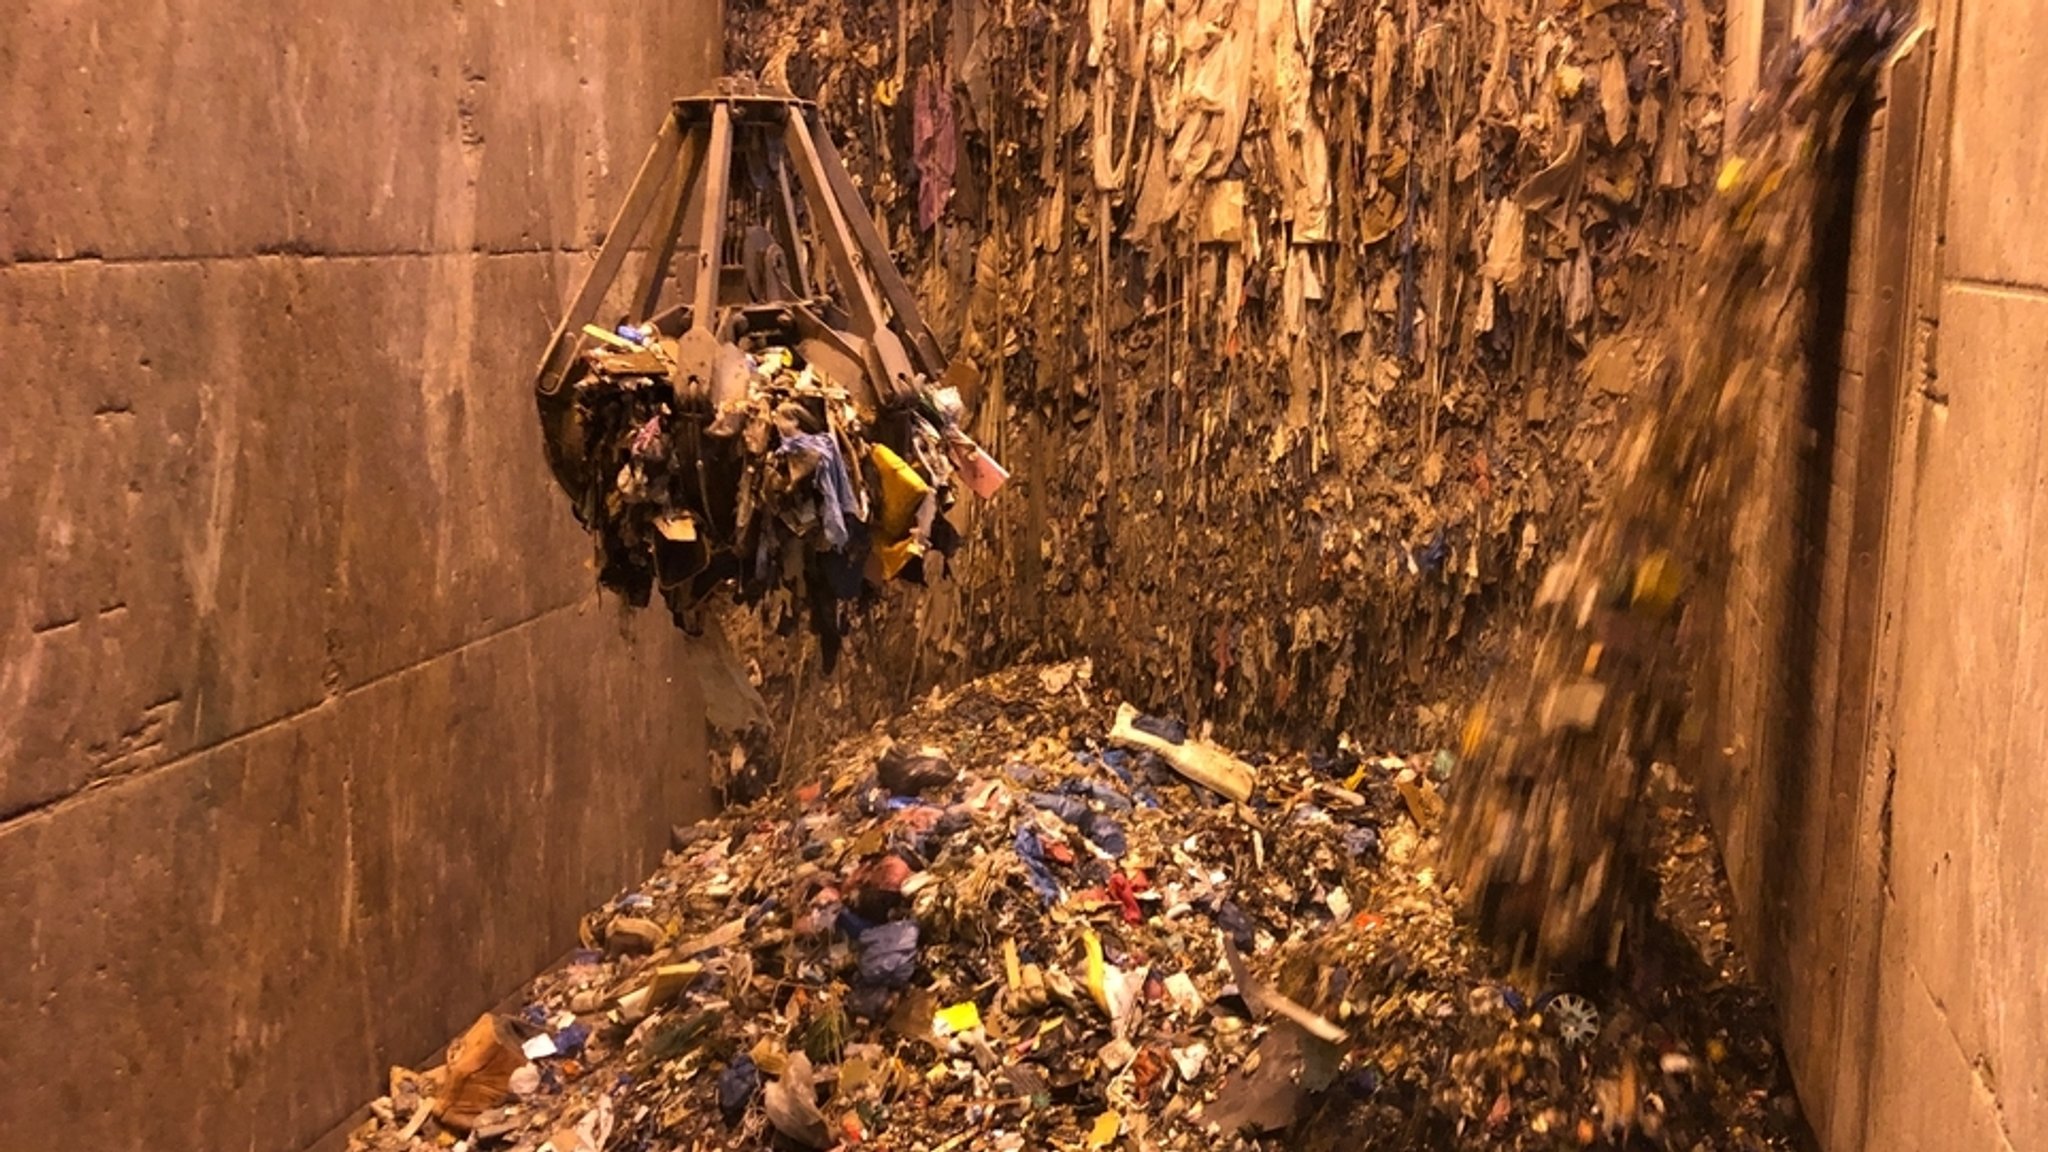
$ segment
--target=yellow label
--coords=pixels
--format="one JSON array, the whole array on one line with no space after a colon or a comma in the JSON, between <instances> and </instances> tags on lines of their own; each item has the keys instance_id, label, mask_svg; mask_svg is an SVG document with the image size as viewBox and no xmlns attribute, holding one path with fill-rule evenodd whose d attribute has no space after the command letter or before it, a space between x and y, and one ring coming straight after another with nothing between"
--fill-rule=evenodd
<instances>
[{"instance_id":1,"label":"yellow label","mask_svg":"<svg viewBox=\"0 0 2048 1152\"><path fill-rule=\"evenodd\" d=\"M1100 939L1093 930L1086 930L1083 939L1086 955L1086 984L1092 996L1105 1015L1110 1015L1112 1011L1106 988L1106 964Z\"/></svg>"},{"instance_id":2,"label":"yellow label","mask_svg":"<svg viewBox=\"0 0 2048 1152\"><path fill-rule=\"evenodd\" d=\"M966 1032L980 1027L982 1022L976 1002L966 1001L940 1010L935 1013L933 1028L937 1035L948 1036Z\"/></svg>"}]
</instances>

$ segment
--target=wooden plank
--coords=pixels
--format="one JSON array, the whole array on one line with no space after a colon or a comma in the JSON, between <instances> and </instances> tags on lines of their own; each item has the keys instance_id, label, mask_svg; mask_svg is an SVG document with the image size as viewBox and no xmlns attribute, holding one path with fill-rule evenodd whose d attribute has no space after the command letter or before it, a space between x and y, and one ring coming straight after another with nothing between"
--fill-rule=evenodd
<instances>
[{"instance_id":1,"label":"wooden plank","mask_svg":"<svg viewBox=\"0 0 2048 1152\"><path fill-rule=\"evenodd\" d=\"M667 171L675 159L682 131L673 109L665 119L602 244L596 262L585 277L566 314L556 326L536 373L535 391L550 396L559 390L568 368L581 346L583 325L591 321L643 225Z\"/></svg>"}]
</instances>

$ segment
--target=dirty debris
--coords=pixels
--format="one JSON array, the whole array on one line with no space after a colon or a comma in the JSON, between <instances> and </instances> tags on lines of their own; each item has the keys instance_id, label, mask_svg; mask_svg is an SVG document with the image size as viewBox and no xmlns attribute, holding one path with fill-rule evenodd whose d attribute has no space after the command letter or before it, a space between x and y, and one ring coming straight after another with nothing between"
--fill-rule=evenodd
<instances>
[{"instance_id":1,"label":"dirty debris","mask_svg":"<svg viewBox=\"0 0 2048 1152\"><path fill-rule=\"evenodd\" d=\"M924 389L915 410L902 416L910 438L900 451L875 440L848 392L793 349L748 341L727 349L730 370L745 377L745 395L705 422L686 412L673 386L680 371L676 339L633 330L586 353L573 382L593 483L578 506L578 516L596 537L601 581L636 605L645 606L657 587L680 620L725 587L784 629L805 612L828 657L844 633L841 605L862 599L887 580L922 581L925 559L950 554L959 539L946 515L962 487L960 461L977 461L979 449L960 429L961 400L951 388Z\"/></svg>"},{"instance_id":2,"label":"dirty debris","mask_svg":"<svg viewBox=\"0 0 2048 1152\"><path fill-rule=\"evenodd\" d=\"M1140 715L1130 704L1120 707L1110 734L1111 743L1153 753L1186 778L1240 804L1249 798L1255 785L1255 769L1223 750L1204 741L1189 739L1183 726L1163 724Z\"/></svg>"},{"instance_id":3,"label":"dirty debris","mask_svg":"<svg viewBox=\"0 0 2048 1152\"><path fill-rule=\"evenodd\" d=\"M915 796L953 783L956 776L951 764L942 750L926 748L911 753L893 745L877 761L877 771L879 782L895 796Z\"/></svg>"},{"instance_id":4,"label":"dirty debris","mask_svg":"<svg viewBox=\"0 0 2048 1152\"><path fill-rule=\"evenodd\" d=\"M470 1150L713 1148L1091 1149L1563 1147L1806 1148L1761 1003L1723 943L1713 963L1676 927L1662 935L1663 970L1630 986L1587 988L1503 984L1436 873L1443 848L1430 822L1417 820L1400 782L1405 774L1454 794L1462 779L1433 748L1411 756L1235 752L1257 777L1239 803L1193 781L1155 752L1109 738L1118 727L1195 739L1169 718L1138 719L1072 667L1022 667L935 698L793 773L788 792L693 828L654 876L586 918L586 940L608 941L617 922L644 920L663 929L653 952L588 947L526 989L524 1011L480 1021L442 1069L399 1082L350 1138L353 1152L423 1152L462 1140ZM1725 917L1716 873L1684 794L1661 794L1673 869L1667 881L1691 918ZM467 1128L422 1106L455 1068L489 1092L459 1090L479 1113ZM913 763L946 766L909 790L883 782Z\"/></svg>"},{"instance_id":5,"label":"dirty debris","mask_svg":"<svg viewBox=\"0 0 2048 1152\"><path fill-rule=\"evenodd\" d=\"M1468 720L1463 748L1466 778L1451 837L1453 876L1487 936L1532 970L1625 966L1631 922L1643 907L1650 863L1644 789L1659 760L1717 771L1721 759L1702 743L1718 726L1713 679L1723 667L1737 524L1756 495L1752 480L1770 405L1803 394L1812 329L1815 238L1841 199L1831 178L1851 108L1864 93L1898 25L1887 9L1840 5L1764 87L1719 171L1687 297L1656 325L1656 399L1626 431L1611 491L1577 539L1538 585L1533 612L1495 681ZM1635 387L1640 341L1601 341L1587 367L1601 391L1626 392Z\"/></svg>"},{"instance_id":6,"label":"dirty debris","mask_svg":"<svg viewBox=\"0 0 2048 1152\"><path fill-rule=\"evenodd\" d=\"M782 0L732 10L726 46L730 63L817 99L940 343L981 376L972 433L1015 469L1028 498L962 507L963 544L948 572L965 612L886 598L850 656L863 671L834 685L835 712L877 721L912 694L998 668L1040 646L1093 659L1142 710L1175 710L1221 738L1350 727L1421 745L1453 742L1456 715L1497 657L1504 614L1518 612L1604 486L1620 421L1648 388L1612 341L1644 317L1661 316L1683 284L1699 205L1711 195L1723 143L1720 3L1347 4L1264 0L913 0L861 7L830 0ZM763 647L764 693L781 702L803 698L796 658Z\"/></svg>"},{"instance_id":7,"label":"dirty debris","mask_svg":"<svg viewBox=\"0 0 2048 1152\"><path fill-rule=\"evenodd\" d=\"M967 433L964 388L978 380L971 364L948 361L928 330L813 104L749 78L725 76L706 92L675 99L590 269L552 335L532 381L548 462L596 544L599 581L635 606L647 606L657 588L681 627L703 631L702 609L715 593L730 590L781 633L806 614L829 672L848 628L848 605L870 599L888 581L924 582L928 558L937 572L959 536L948 514L962 488L988 498L1004 485L1008 472ZM634 255L638 285L614 319L594 323Z\"/></svg>"}]
</instances>

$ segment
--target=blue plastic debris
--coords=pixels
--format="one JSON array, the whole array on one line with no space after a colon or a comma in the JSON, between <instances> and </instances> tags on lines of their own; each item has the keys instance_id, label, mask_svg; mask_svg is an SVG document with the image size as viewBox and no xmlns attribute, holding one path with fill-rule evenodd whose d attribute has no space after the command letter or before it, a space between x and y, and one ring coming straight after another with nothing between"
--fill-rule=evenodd
<instances>
[{"instance_id":1,"label":"blue plastic debris","mask_svg":"<svg viewBox=\"0 0 2048 1152\"><path fill-rule=\"evenodd\" d=\"M901 920L875 926L860 934L859 971L862 981L871 985L900 988L909 985L916 971L919 928L914 920Z\"/></svg>"},{"instance_id":2,"label":"blue plastic debris","mask_svg":"<svg viewBox=\"0 0 2048 1152\"><path fill-rule=\"evenodd\" d=\"M888 791L870 781L859 790L856 799L857 809L863 816L872 817L881 815L888 810L887 805L892 797Z\"/></svg>"},{"instance_id":3,"label":"blue plastic debris","mask_svg":"<svg viewBox=\"0 0 2048 1152\"><path fill-rule=\"evenodd\" d=\"M558 1053L564 1055L573 1055L581 1050L591 1034L589 1026L579 1022L568 1026L555 1033L552 1038Z\"/></svg>"},{"instance_id":4,"label":"blue plastic debris","mask_svg":"<svg viewBox=\"0 0 2048 1152\"><path fill-rule=\"evenodd\" d=\"M1335 753L1310 752L1307 756L1310 768L1319 774L1339 778L1347 778L1359 767L1360 759L1357 753L1348 748L1339 748Z\"/></svg>"},{"instance_id":5,"label":"blue plastic debris","mask_svg":"<svg viewBox=\"0 0 2048 1152\"><path fill-rule=\"evenodd\" d=\"M1424 573L1431 575L1437 574L1443 565L1449 554L1449 546L1445 530L1439 526L1430 542L1416 558L1416 562Z\"/></svg>"},{"instance_id":6,"label":"blue plastic debris","mask_svg":"<svg viewBox=\"0 0 2048 1152\"><path fill-rule=\"evenodd\" d=\"M1017 830L1014 839L1014 847L1024 866L1033 888L1048 905L1058 904L1060 898L1060 887L1046 863L1042 846L1036 833L1029 825L1020 825Z\"/></svg>"},{"instance_id":7,"label":"blue plastic debris","mask_svg":"<svg viewBox=\"0 0 2048 1152\"><path fill-rule=\"evenodd\" d=\"M1377 829L1370 826L1358 826L1347 829L1344 834L1344 841L1347 851L1355 858L1365 858L1377 856L1380 846L1380 839Z\"/></svg>"},{"instance_id":8,"label":"blue plastic debris","mask_svg":"<svg viewBox=\"0 0 2048 1152\"><path fill-rule=\"evenodd\" d=\"M748 1054L742 1052L719 1076L717 1084L718 1105L722 1118L728 1126L735 1126L743 1119L748 1106L762 1087L762 1078L757 1066Z\"/></svg>"},{"instance_id":9,"label":"blue plastic debris","mask_svg":"<svg viewBox=\"0 0 2048 1152\"><path fill-rule=\"evenodd\" d=\"M1231 935L1233 941L1240 950L1248 952L1255 948L1255 926L1242 909L1226 899L1219 906L1216 917L1220 927Z\"/></svg>"},{"instance_id":10,"label":"blue plastic debris","mask_svg":"<svg viewBox=\"0 0 2048 1152\"><path fill-rule=\"evenodd\" d=\"M846 907L842 905L837 912L834 923L835 928L846 937L858 940L874 927L872 923Z\"/></svg>"},{"instance_id":11,"label":"blue plastic debris","mask_svg":"<svg viewBox=\"0 0 2048 1152\"><path fill-rule=\"evenodd\" d=\"M1132 726L1138 730L1154 736L1169 743L1177 745L1185 743L1189 730L1184 722L1175 718L1164 718L1141 714L1132 721Z\"/></svg>"}]
</instances>

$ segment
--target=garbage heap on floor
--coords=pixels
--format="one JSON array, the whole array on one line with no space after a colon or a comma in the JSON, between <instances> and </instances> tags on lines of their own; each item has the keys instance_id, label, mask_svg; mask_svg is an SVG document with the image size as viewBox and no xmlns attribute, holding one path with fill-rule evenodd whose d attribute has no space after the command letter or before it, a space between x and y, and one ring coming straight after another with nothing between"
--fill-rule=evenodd
<instances>
[{"instance_id":1,"label":"garbage heap on floor","mask_svg":"<svg viewBox=\"0 0 2048 1152\"><path fill-rule=\"evenodd\" d=\"M657 588L681 624L714 593L729 586L741 603L757 605L785 635L806 613L830 668L847 627L844 610L890 579L924 582L928 560L950 554L959 537L945 515L963 486L991 496L1006 475L962 430L962 401L956 389L919 384L909 405L868 421L844 387L790 348L755 341L719 344L714 371L745 386L713 392L742 396L715 411L677 399L678 341L652 329L589 327L592 344L574 372L575 405L589 467L576 514L595 539L600 581L636 606L646 606Z\"/></svg>"},{"instance_id":2,"label":"garbage heap on floor","mask_svg":"<svg viewBox=\"0 0 2048 1152\"><path fill-rule=\"evenodd\" d=\"M1682 1148L1794 1147L1798 1119L1782 1112L1781 1070L1752 1000L1708 971L1647 993L1501 985L1436 874L1437 829L1458 770L1451 755L1371 756L1348 744L1278 759L1238 754L1097 693L1085 663L1013 670L939 698L795 774L776 797L677 832L660 871L583 920L581 949L526 990L523 1011L482 1017L437 1069L391 1071L390 1092L350 1140L354 1152L438 1147L596 1152L651 1149L1074 1149L1618 1147L1631 1140Z\"/></svg>"}]
</instances>

